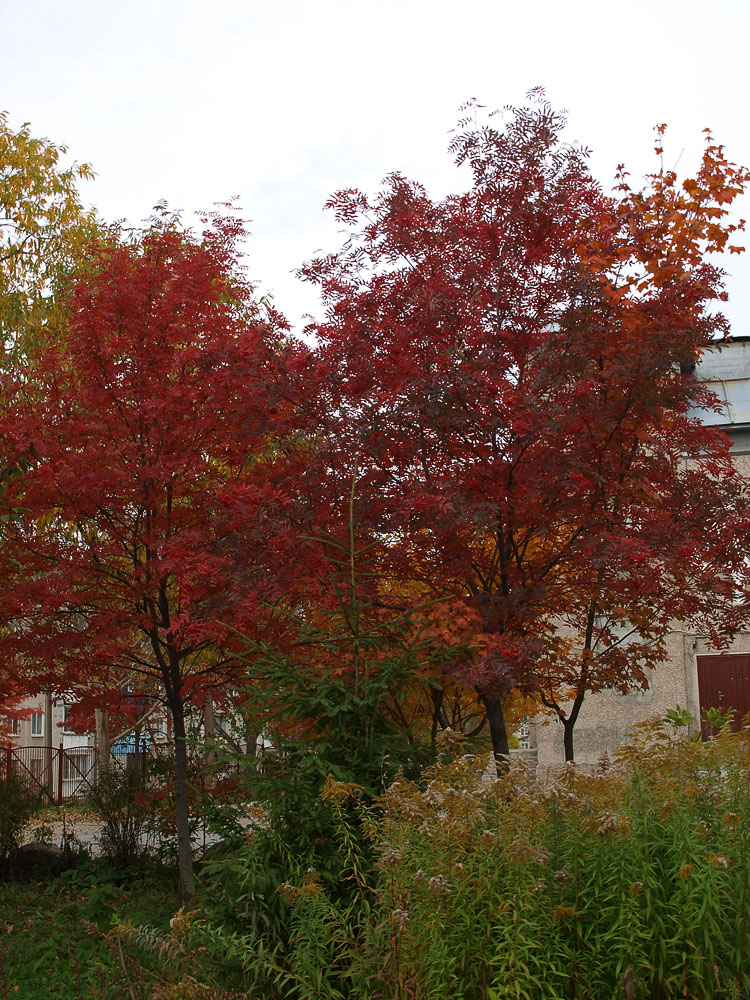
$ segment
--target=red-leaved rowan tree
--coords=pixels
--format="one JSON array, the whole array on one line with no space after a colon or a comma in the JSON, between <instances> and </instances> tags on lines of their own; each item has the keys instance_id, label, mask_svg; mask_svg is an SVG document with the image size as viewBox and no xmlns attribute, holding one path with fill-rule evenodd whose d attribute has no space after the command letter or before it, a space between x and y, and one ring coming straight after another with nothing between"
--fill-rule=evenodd
<instances>
[{"instance_id":1,"label":"red-leaved rowan tree","mask_svg":"<svg viewBox=\"0 0 750 1000\"><path fill-rule=\"evenodd\" d=\"M273 609L285 591L281 578L292 569L294 546L287 544L288 464L295 451L293 418L294 372L304 348L290 345L279 316L258 307L238 265L242 226L232 218L218 218L198 237L161 218L135 237L117 230L90 251L87 274L70 289L65 337L41 344L30 365L4 380L3 441L9 453L35 455L29 471L8 487L8 503L22 503L29 515L8 524L2 542L2 628L0 651L24 690L74 691L92 706L120 700L123 676L138 690L162 697L171 717L174 742L176 814L182 902L194 897L187 796L186 706L243 671L226 623L238 623L248 631L274 628Z\"/></svg>"},{"instance_id":2,"label":"red-leaved rowan tree","mask_svg":"<svg viewBox=\"0 0 750 1000\"><path fill-rule=\"evenodd\" d=\"M342 483L355 458L359 463L358 516L361 530L380 540L383 571L419 587L424 595L468 597L480 615L483 637L477 654L453 665L457 677L477 690L486 708L496 754L509 750L502 703L511 690L565 689L581 696L595 683L592 671L571 684L570 660L560 656L559 628L566 619L584 649L588 624L614 608L619 621L639 611L651 582L665 618L709 610L703 587L710 576L716 620L732 605L740 564L738 534L747 523L746 503L722 433L703 427L694 410L714 404L688 368L727 329L722 315L707 308L722 295L722 273L708 259L725 248L734 229L727 210L748 179L748 172L729 163L709 135L698 174L680 184L674 173L660 170L639 193L629 188L623 171L613 194L607 196L589 172L584 151L561 141L564 119L537 93L532 104L481 124L472 115L461 124L451 146L458 162L471 170L470 190L435 201L420 185L394 173L373 199L354 189L337 193L329 205L353 233L340 252L309 262L302 274L321 288L327 317L315 327L326 394L331 469ZM640 685L643 677L634 655L604 657L595 684ZM709 545L704 535L719 524Z\"/></svg>"}]
</instances>

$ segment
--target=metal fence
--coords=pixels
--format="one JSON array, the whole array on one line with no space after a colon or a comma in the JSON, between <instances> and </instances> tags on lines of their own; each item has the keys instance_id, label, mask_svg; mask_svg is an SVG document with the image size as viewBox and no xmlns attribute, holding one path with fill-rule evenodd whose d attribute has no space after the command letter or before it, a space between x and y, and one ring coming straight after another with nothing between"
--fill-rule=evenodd
<instances>
[{"instance_id":1,"label":"metal fence","mask_svg":"<svg viewBox=\"0 0 750 1000\"><path fill-rule=\"evenodd\" d=\"M0 775L9 780L12 774L19 777L32 787L36 788L50 802L57 805L67 802L83 800L96 785L98 766L97 749L89 745L65 748L61 745L57 748L45 746L7 747L0 750L0 759L4 765ZM111 761L124 769L136 768L144 769L149 748L143 743L112 747Z\"/></svg>"},{"instance_id":2,"label":"metal fence","mask_svg":"<svg viewBox=\"0 0 750 1000\"><path fill-rule=\"evenodd\" d=\"M128 738L116 741L111 748L111 757L113 761L124 769L131 769L135 768L141 771L145 770L148 757L153 750L153 744L145 734L131 734Z\"/></svg>"}]
</instances>

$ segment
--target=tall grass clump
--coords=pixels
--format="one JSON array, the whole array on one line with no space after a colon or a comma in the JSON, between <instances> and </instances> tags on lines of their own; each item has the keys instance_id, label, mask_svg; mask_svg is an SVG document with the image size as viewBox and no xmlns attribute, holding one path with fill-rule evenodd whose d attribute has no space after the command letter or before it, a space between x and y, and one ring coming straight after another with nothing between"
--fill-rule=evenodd
<instances>
[{"instance_id":1,"label":"tall grass clump","mask_svg":"<svg viewBox=\"0 0 750 1000\"><path fill-rule=\"evenodd\" d=\"M369 984L362 997L567 1000L705 998L746 997L750 992L750 785L750 731L724 732L705 745L670 734L666 726L649 724L599 773L587 775L573 765L537 780L514 767L499 781L488 781L475 756L443 760L425 773L423 782L396 781L382 799L376 835L379 847L376 914L358 948L363 958L359 979Z\"/></svg>"}]
</instances>

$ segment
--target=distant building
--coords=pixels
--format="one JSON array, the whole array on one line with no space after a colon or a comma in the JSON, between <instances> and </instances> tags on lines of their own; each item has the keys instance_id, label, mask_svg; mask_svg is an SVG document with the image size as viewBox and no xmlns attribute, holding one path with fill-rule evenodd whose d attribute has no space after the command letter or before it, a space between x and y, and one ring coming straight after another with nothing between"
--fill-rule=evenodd
<instances>
[{"instance_id":1,"label":"distant building","mask_svg":"<svg viewBox=\"0 0 750 1000\"><path fill-rule=\"evenodd\" d=\"M24 700L19 707L19 711L23 713L24 717L12 720L11 746L20 747L47 746L47 733L51 731L53 748L59 748L61 744L65 750L81 746L93 746L94 738L92 734L80 734L66 727L65 721L68 708L64 700L51 700L51 730L49 730L46 716L48 701L44 693Z\"/></svg>"},{"instance_id":2,"label":"distant building","mask_svg":"<svg viewBox=\"0 0 750 1000\"><path fill-rule=\"evenodd\" d=\"M90 781L94 780L95 760L94 737L88 734L80 734L66 727L67 703L63 700L56 700L42 694L27 699L18 707L23 716L12 719L10 739L2 747L3 767L6 772L13 772L44 789L50 800L57 802L73 798L81 798L86 794Z\"/></svg>"}]
</instances>

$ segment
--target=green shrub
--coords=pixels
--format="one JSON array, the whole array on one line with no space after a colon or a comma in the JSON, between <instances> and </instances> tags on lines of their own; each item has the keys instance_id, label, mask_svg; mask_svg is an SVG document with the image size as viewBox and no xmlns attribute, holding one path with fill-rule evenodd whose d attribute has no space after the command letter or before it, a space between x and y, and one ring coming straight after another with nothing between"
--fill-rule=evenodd
<instances>
[{"instance_id":1,"label":"green shrub","mask_svg":"<svg viewBox=\"0 0 750 1000\"><path fill-rule=\"evenodd\" d=\"M258 758L234 758L239 794L252 825L249 829L221 824L226 840L224 855L208 863L205 870L207 924L203 929L207 949L234 966L245 987L267 998L306 995L331 998L349 995L349 942L359 936L373 892L369 880L375 864L374 846L367 834L373 802L401 769L416 779L424 762L434 758L429 734L408 723L409 712L401 710L414 690L426 684L424 666L434 651L420 647L418 629L407 614L359 599L355 561L362 551L354 551L353 528L349 548L329 540L342 559L331 557L338 598L330 609L311 620L293 619L294 642L283 652L262 644L247 644L249 688L262 703L263 730L270 735L275 749ZM226 770L227 762L219 753L215 766Z\"/></svg>"},{"instance_id":2,"label":"green shrub","mask_svg":"<svg viewBox=\"0 0 750 1000\"><path fill-rule=\"evenodd\" d=\"M650 726L619 754L615 768L592 776L571 767L537 782L516 771L497 782L485 783L472 757L442 763L426 774L424 783L397 782L382 799L383 818L378 825L377 916L356 948L365 957L358 978L381 984L362 996L555 1000L591 1000L619 996L657 1000L680 996L701 1000L747 995L750 988L750 731L723 734L706 745L670 737L662 727Z\"/></svg>"},{"instance_id":3,"label":"green shrub","mask_svg":"<svg viewBox=\"0 0 750 1000\"><path fill-rule=\"evenodd\" d=\"M21 832L40 805L41 792L12 771L0 780L0 868L6 869L19 845Z\"/></svg>"},{"instance_id":4,"label":"green shrub","mask_svg":"<svg viewBox=\"0 0 750 1000\"><path fill-rule=\"evenodd\" d=\"M202 935L215 955L222 951L252 986L264 980L263 997L394 1000L590 1000L621 996L630 1000L719 1000L750 995L750 729L734 734L726 730L707 744L695 743L654 724L646 727L603 773L586 774L572 765L538 779L517 767L499 780L487 780L480 758L446 755L416 782L401 774L372 806L357 801L357 789L329 778L320 804L330 810L341 883L333 887L312 856L288 856L289 879L280 868L267 872L266 900L274 887L285 908L283 941L250 915L257 902L258 854L240 852L226 862L244 921L208 921Z\"/></svg>"},{"instance_id":5,"label":"green shrub","mask_svg":"<svg viewBox=\"0 0 750 1000\"><path fill-rule=\"evenodd\" d=\"M373 846L365 834L370 805L401 765L416 777L426 749L408 742L378 709L392 681L387 671L401 669L399 662L379 664L379 673L355 695L346 678L320 672L316 678L315 707L320 709L319 723L287 738L277 729L274 753L245 760L240 791L246 800L245 817L253 820L250 829L235 828L233 835L225 821L226 850L204 866L208 918L216 931L212 946L227 964L232 962L248 988L284 998L297 980L307 982L311 956L319 953L330 979L334 964L331 951L333 914L356 926L363 901L363 887L374 862ZM309 711L309 696L289 685L282 708L293 720L303 703ZM307 972L298 966L306 948ZM305 906L323 922L303 915ZM322 984L315 995L328 996ZM300 896L295 890L298 885L305 887ZM320 888L321 900L312 902Z\"/></svg>"},{"instance_id":6,"label":"green shrub","mask_svg":"<svg viewBox=\"0 0 750 1000\"><path fill-rule=\"evenodd\" d=\"M156 788L148 774L137 768L125 768L113 763L107 770L100 774L96 784L89 793L88 806L101 822L100 841L103 853L117 865L128 866L136 862L153 848L156 838L156 824L154 814L154 799Z\"/></svg>"}]
</instances>

